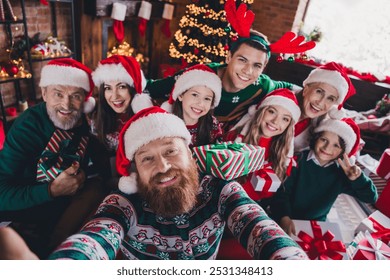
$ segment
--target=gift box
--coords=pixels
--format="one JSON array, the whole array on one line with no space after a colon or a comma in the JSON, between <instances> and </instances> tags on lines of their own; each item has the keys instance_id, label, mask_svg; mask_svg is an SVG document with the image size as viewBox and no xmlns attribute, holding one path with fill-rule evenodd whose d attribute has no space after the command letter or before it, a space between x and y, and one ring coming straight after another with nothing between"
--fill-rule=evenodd
<instances>
[{"instance_id":1,"label":"gift box","mask_svg":"<svg viewBox=\"0 0 390 280\"><path fill-rule=\"evenodd\" d=\"M360 232L364 232L369 231L367 232L372 233L375 238L379 238L380 239L387 244L390 245L390 218L389 218L379 211L378 210L374 212L370 215L370 216L361 221L361 222L355 230L355 234L359 234Z\"/></svg>"},{"instance_id":2,"label":"gift box","mask_svg":"<svg viewBox=\"0 0 390 280\"><path fill-rule=\"evenodd\" d=\"M281 184L281 182L279 178L271 168L262 168L262 169L253 173L250 181L252 186L255 191L259 193L259 196L261 196L261 198L265 198L270 197L277 191Z\"/></svg>"},{"instance_id":3,"label":"gift box","mask_svg":"<svg viewBox=\"0 0 390 280\"><path fill-rule=\"evenodd\" d=\"M360 232L350 244L347 249L347 253L350 259L355 260L390 260L390 247L384 243L380 240L376 238L371 234L367 231L365 232Z\"/></svg>"},{"instance_id":4,"label":"gift box","mask_svg":"<svg viewBox=\"0 0 390 280\"><path fill-rule=\"evenodd\" d=\"M376 160L369 155L367 154L357 157L356 161L356 165L359 166L362 170L362 172L372 180L374 184L377 188L382 188L387 185L387 180L381 177L376 173L378 165L379 165L379 161Z\"/></svg>"},{"instance_id":5,"label":"gift box","mask_svg":"<svg viewBox=\"0 0 390 280\"><path fill-rule=\"evenodd\" d=\"M64 170L71 166L74 161L81 162L86 150L88 142L88 136L81 137L77 137L77 139L73 139L73 133L57 129L53 134L38 161L37 166L37 173L36 180L40 182L51 182Z\"/></svg>"},{"instance_id":6,"label":"gift box","mask_svg":"<svg viewBox=\"0 0 390 280\"><path fill-rule=\"evenodd\" d=\"M388 217L390 218L390 180L389 180L386 185L381 192L375 204L376 208L379 210Z\"/></svg>"},{"instance_id":7,"label":"gift box","mask_svg":"<svg viewBox=\"0 0 390 280\"><path fill-rule=\"evenodd\" d=\"M337 223L300 220L293 220L297 234L298 235L292 237L302 248L308 255L311 260L338 260L347 259L346 248L343 242L340 228Z\"/></svg>"},{"instance_id":8,"label":"gift box","mask_svg":"<svg viewBox=\"0 0 390 280\"><path fill-rule=\"evenodd\" d=\"M225 180L231 180L249 174L262 168L264 160L264 148L258 146L242 143L228 142L224 142L219 144L213 144L195 147L193 149L193 154L196 160L199 169L203 172Z\"/></svg>"},{"instance_id":9,"label":"gift box","mask_svg":"<svg viewBox=\"0 0 390 280\"><path fill-rule=\"evenodd\" d=\"M380 159L377 167L376 172L378 175L379 176L387 180L389 180L390 178L390 148L389 148L385 150Z\"/></svg>"}]
</instances>

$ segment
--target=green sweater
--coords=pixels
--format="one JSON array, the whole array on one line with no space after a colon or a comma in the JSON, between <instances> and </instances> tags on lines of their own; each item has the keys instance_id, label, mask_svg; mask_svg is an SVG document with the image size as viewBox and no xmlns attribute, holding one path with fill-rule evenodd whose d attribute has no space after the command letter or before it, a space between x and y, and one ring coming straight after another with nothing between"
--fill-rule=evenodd
<instances>
[{"instance_id":1,"label":"green sweater","mask_svg":"<svg viewBox=\"0 0 390 280\"><path fill-rule=\"evenodd\" d=\"M221 239L226 225L245 249L256 259L307 259L306 253L272 220L268 217L260 206L248 197L246 193L236 181L227 182L206 175L200 182L199 193L196 206L189 212L177 215L171 218L165 218L155 214L146 201L138 194L127 195L118 191L112 193L106 197L90 221L77 233L69 237L50 255L49 259L81 259L85 260L110 259L115 259L120 250L124 259L135 259L144 260L148 259L159 260L169 259L190 260L198 259L203 260L216 258Z\"/></svg>"},{"instance_id":2,"label":"green sweater","mask_svg":"<svg viewBox=\"0 0 390 280\"><path fill-rule=\"evenodd\" d=\"M297 168L293 169L291 174L277 192L271 199L271 215L277 222L284 216L288 216L293 219L326 221L326 217L339 194L343 193L348 194L366 203L375 203L378 195L376 188L372 181L362 172L360 177L353 181L349 180L340 166L336 163L326 167L322 167L318 165L312 160L307 160L310 151L305 151L299 156Z\"/></svg>"},{"instance_id":3,"label":"green sweater","mask_svg":"<svg viewBox=\"0 0 390 280\"><path fill-rule=\"evenodd\" d=\"M3 150L0 151L0 211L12 211L25 209L43 204L52 200L48 191L48 182L36 182L37 170L37 163L42 153L55 130L55 127L48 117L46 109L46 102L41 103L28 109L15 121L7 135ZM83 124L75 129L70 130L82 136L89 134L89 128L84 117ZM85 168L88 162L88 148L81 166Z\"/></svg>"},{"instance_id":4,"label":"green sweater","mask_svg":"<svg viewBox=\"0 0 390 280\"><path fill-rule=\"evenodd\" d=\"M234 122L236 121L247 112L249 106L253 104L257 104L265 95L274 90L280 88L287 88L292 89L292 84L287 82L279 81L274 81L268 76L262 73L259 77L256 83L251 85L244 89L234 93L228 92L222 88L221 100L218 106L214 110L214 115L222 122L226 122L226 119L222 118L230 114L238 105L244 103L259 91L261 92L258 96L243 106L234 115L233 119L229 120L229 122ZM163 79L155 80L149 80L146 89L150 94L152 98L161 99L168 99L169 95L172 90L176 80L178 77L184 70L182 70L172 76ZM216 74L219 68L225 68L227 64L212 63L208 65Z\"/></svg>"}]
</instances>

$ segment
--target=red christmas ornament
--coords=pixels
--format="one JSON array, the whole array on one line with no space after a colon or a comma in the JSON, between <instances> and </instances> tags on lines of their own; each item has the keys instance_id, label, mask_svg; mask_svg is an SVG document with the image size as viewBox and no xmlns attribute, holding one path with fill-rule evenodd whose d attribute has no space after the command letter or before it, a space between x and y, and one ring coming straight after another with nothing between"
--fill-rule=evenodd
<instances>
[{"instance_id":1,"label":"red christmas ornament","mask_svg":"<svg viewBox=\"0 0 390 280\"><path fill-rule=\"evenodd\" d=\"M199 54L199 49L197 48L194 49L194 54L197 55Z\"/></svg>"},{"instance_id":2,"label":"red christmas ornament","mask_svg":"<svg viewBox=\"0 0 390 280\"><path fill-rule=\"evenodd\" d=\"M224 50L229 50L229 46L227 44L224 46Z\"/></svg>"},{"instance_id":3,"label":"red christmas ornament","mask_svg":"<svg viewBox=\"0 0 390 280\"><path fill-rule=\"evenodd\" d=\"M9 76L13 76L16 75L19 71L18 67L15 65L11 63L10 63L6 65L5 66L4 68L6 72Z\"/></svg>"},{"instance_id":4,"label":"red christmas ornament","mask_svg":"<svg viewBox=\"0 0 390 280\"><path fill-rule=\"evenodd\" d=\"M282 56L278 56L276 60L279 64L280 63L283 61L283 57Z\"/></svg>"},{"instance_id":5,"label":"red christmas ornament","mask_svg":"<svg viewBox=\"0 0 390 280\"><path fill-rule=\"evenodd\" d=\"M236 36L234 36L230 39L234 42L238 40L238 37Z\"/></svg>"},{"instance_id":6,"label":"red christmas ornament","mask_svg":"<svg viewBox=\"0 0 390 280\"><path fill-rule=\"evenodd\" d=\"M206 17L209 17L210 13L208 10L205 14Z\"/></svg>"}]
</instances>

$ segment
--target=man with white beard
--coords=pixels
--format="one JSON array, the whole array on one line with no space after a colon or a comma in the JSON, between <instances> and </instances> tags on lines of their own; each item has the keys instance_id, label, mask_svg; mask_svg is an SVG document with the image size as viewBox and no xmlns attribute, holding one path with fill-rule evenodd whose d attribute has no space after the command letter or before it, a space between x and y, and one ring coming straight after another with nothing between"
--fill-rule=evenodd
<instances>
[{"instance_id":1,"label":"man with white beard","mask_svg":"<svg viewBox=\"0 0 390 280\"><path fill-rule=\"evenodd\" d=\"M84 113L93 109L95 101L91 96L94 86L91 75L91 70L80 62L70 58L52 60L42 68L40 84L44 101L28 109L16 119L7 135L3 150L0 153L0 221L12 221L11 225L25 240L33 252L41 258L45 258L56 245L79 228L87 217L94 211L106 194L99 179L86 180L87 175L85 171L90 161L90 155L97 154L93 151L94 141L89 134L89 128Z\"/></svg>"}]
</instances>

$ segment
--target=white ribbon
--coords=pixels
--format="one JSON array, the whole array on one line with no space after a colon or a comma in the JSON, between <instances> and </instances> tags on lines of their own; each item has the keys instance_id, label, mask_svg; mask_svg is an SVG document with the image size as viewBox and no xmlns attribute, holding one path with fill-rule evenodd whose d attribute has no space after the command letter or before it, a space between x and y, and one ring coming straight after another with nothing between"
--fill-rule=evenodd
<instances>
[{"instance_id":1,"label":"white ribbon","mask_svg":"<svg viewBox=\"0 0 390 280\"><path fill-rule=\"evenodd\" d=\"M383 244L386 246L382 241L378 239L374 240L371 235L367 230L365 233L365 236L368 242L371 246L372 247L368 247L363 245L359 245L358 244L357 249L364 250L366 251L375 253L375 256L376 260L388 260L390 257L390 253L380 249L381 248Z\"/></svg>"}]
</instances>

